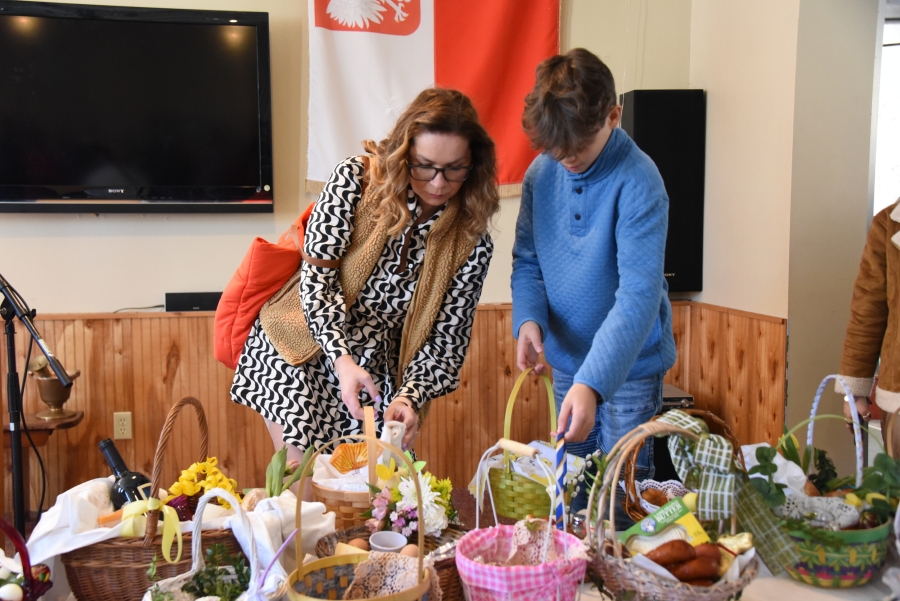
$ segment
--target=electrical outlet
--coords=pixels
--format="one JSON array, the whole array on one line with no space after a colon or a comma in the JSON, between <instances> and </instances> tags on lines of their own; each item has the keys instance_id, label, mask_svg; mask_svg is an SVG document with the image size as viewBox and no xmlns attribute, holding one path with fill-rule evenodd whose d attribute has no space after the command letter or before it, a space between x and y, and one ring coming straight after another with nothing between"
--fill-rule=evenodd
<instances>
[{"instance_id":1,"label":"electrical outlet","mask_svg":"<svg viewBox=\"0 0 900 601\"><path fill-rule=\"evenodd\" d=\"M131 412L114 412L113 416L114 426L114 434L113 438L117 440L132 439L132 416Z\"/></svg>"}]
</instances>

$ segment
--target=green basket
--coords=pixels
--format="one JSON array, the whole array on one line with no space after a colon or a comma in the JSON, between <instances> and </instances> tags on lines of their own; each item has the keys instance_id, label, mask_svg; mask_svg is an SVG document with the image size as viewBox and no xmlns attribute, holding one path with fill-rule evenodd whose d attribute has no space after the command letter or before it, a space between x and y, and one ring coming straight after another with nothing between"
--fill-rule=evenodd
<instances>
[{"instance_id":1,"label":"green basket","mask_svg":"<svg viewBox=\"0 0 900 601\"><path fill-rule=\"evenodd\" d=\"M488 474L492 489L497 515L518 520L523 519L527 516L547 517L551 514L550 499L545 486L526 477L513 472L510 466L511 459L509 451L504 451L504 467L500 469L490 469ZM511 430L512 412L520 389L527 376L533 369L529 368L521 373L517 379L510 395L506 410L504 424L504 438L510 439ZM550 414L550 430L555 433L557 426L557 420L555 400L550 379L547 375L542 375L548 395Z\"/></svg>"},{"instance_id":2,"label":"green basket","mask_svg":"<svg viewBox=\"0 0 900 601\"><path fill-rule=\"evenodd\" d=\"M797 531L789 533L801 552L802 560L787 570L792 577L804 583L823 588L847 588L865 585L884 565L891 526L890 521L876 528L863 530L836 531L828 533L838 536L841 540L841 544L837 546L827 545L810 539L808 535Z\"/></svg>"}]
</instances>

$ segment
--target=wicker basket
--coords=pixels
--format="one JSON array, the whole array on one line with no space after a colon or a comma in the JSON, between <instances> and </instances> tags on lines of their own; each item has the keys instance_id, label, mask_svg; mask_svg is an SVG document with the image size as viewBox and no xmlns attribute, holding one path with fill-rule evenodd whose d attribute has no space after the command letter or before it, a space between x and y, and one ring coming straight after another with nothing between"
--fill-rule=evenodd
<instances>
[{"instance_id":1,"label":"wicker basket","mask_svg":"<svg viewBox=\"0 0 900 601\"><path fill-rule=\"evenodd\" d=\"M366 554L350 554L326 557L303 564L302 553L297 553L297 567L288 577L286 589L287 598L293 601L315 601L319 599L341 599L354 578L356 565L365 560ZM424 567L424 554L426 545L423 528L418 528L418 548L417 585L413 587L391 595L374 598L380 601L421 601L427 594L431 586L431 574ZM369 445L370 453L374 452L378 445L401 457L412 474L415 470L409 459L398 449L373 437L357 435L350 435L337 438L323 445L312 455L312 463L323 450L337 443L348 441L366 441ZM302 513L300 509L301 497L297 497L295 541L297 549L302 549ZM423 514L422 496L419 479L413 477L418 503L418 516ZM298 485L302 491L307 475L303 474ZM369 466L373 471L375 461L370 454Z\"/></svg>"},{"instance_id":2,"label":"wicker basket","mask_svg":"<svg viewBox=\"0 0 900 601\"><path fill-rule=\"evenodd\" d=\"M517 520L523 519L527 516L546 517L550 515L550 499L545 486L512 471L510 464L510 453L504 450L504 469L490 469L488 475L493 492L497 515ZM519 390L532 368L528 368L519 375L511 392L505 413L503 438L510 441L512 414ZM550 431L555 433L557 426L557 419L555 401L551 381L546 375L542 375L548 394L550 414Z\"/></svg>"},{"instance_id":3,"label":"wicker basket","mask_svg":"<svg viewBox=\"0 0 900 601\"><path fill-rule=\"evenodd\" d=\"M158 510L148 512L144 538L115 538L90 545L61 555L67 578L72 591L79 601L139 601L150 586L146 572L153 558L160 555L162 535L156 535ZM161 433L155 454L151 490L156 491L160 486L163 458L176 419L183 407L191 405L198 416L201 448L200 462L208 458L208 428L204 411L199 401L192 397L185 397L176 403L170 410ZM157 573L160 579L170 578L188 571L192 566L191 546L192 536L186 532L183 536L183 550L180 560L173 563L157 561ZM214 544L222 544L230 554L241 552L240 546L230 530L210 530L203 534L203 550Z\"/></svg>"},{"instance_id":4,"label":"wicker basket","mask_svg":"<svg viewBox=\"0 0 900 601\"><path fill-rule=\"evenodd\" d=\"M842 541L839 545L831 545L812 540L808 534L797 532L790 532L803 557L797 564L787 570L792 577L801 582L823 588L848 588L866 584L880 571L886 560L889 537L892 529L892 523L888 522L876 528L865 530L828 532ZM863 447L858 415L854 397L840 377L832 375L824 378L819 387L813 402L807 432L807 447L813 446L814 424L817 419L842 419L841 417L824 415L817 417L817 410L826 386L832 379L838 380L846 392L853 416L856 468L856 487L861 486L863 477ZM793 433L802 423L788 433Z\"/></svg>"},{"instance_id":5,"label":"wicker basket","mask_svg":"<svg viewBox=\"0 0 900 601\"><path fill-rule=\"evenodd\" d=\"M708 587L700 587L659 577L628 562L624 561L620 544L615 531L615 496L608 494L618 476L626 465L631 455L635 456L647 438L655 435L674 434L697 441L698 437L691 432L663 422L651 421L636 428L627 434L610 450L609 457L613 458L603 475L603 482L599 485L598 522L608 507L609 530L612 543L602 544L603 531L599 523L588 528L587 541L595 552L590 568L608 590L617 598L628 594L633 600L686 601L721 601L738 596L758 573L758 560L754 557L743 570L739 579L729 583L721 583ZM596 480L592 488L588 506L593 508L598 485ZM731 516L732 533L736 532L736 516Z\"/></svg>"},{"instance_id":6,"label":"wicker basket","mask_svg":"<svg viewBox=\"0 0 900 601\"><path fill-rule=\"evenodd\" d=\"M331 489L320 485L312 481L313 500L324 504L327 512L335 512L335 527L337 531L350 529L364 524L367 518L361 515L372 508L371 495L370 491L354 492ZM374 409L370 407L364 407L364 435L376 439L376 432L374 420ZM377 447L369 444L368 455L368 475L370 484L376 484L375 466L377 459Z\"/></svg>"},{"instance_id":7,"label":"wicker basket","mask_svg":"<svg viewBox=\"0 0 900 601\"><path fill-rule=\"evenodd\" d=\"M624 476L625 488L625 497L623 501L624 510L629 517L637 523L649 514L641 505L641 497L637 489L635 478L636 473L638 453L646 443L645 439L637 448L637 452L629 455ZM705 410L693 409L681 409L681 411L695 417L700 417L708 423L713 423L718 427L722 434L732 445L735 460L740 467L746 471L741 450L741 444L726 423L714 413ZM660 416L656 415L650 421L656 421Z\"/></svg>"},{"instance_id":8,"label":"wicker basket","mask_svg":"<svg viewBox=\"0 0 900 601\"><path fill-rule=\"evenodd\" d=\"M465 598L456 565L455 557L447 557L435 561L434 566L437 572L442 592L442 601L461 601ZM316 554L319 558L332 557L338 542L347 543L351 540L358 538L368 540L371 533L366 526L359 526L352 529L334 533L320 539L316 546ZM445 544L457 541L467 532L462 528L451 524L438 537L426 536L425 541L425 551L429 553Z\"/></svg>"}]
</instances>

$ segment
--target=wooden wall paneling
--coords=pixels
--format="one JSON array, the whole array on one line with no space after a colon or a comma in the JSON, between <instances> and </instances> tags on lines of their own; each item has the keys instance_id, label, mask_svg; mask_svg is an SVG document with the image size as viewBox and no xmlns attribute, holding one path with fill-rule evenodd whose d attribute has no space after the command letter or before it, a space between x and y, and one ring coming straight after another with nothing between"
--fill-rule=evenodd
<instances>
[{"instance_id":1,"label":"wooden wall paneling","mask_svg":"<svg viewBox=\"0 0 900 601\"><path fill-rule=\"evenodd\" d=\"M204 406L210 427L210 448L225 473L244 488L262 485L273 447L262 419L254 411L230 402L229 393L233 373L212 358L212 313L181 314L151 313L38 316L38 328L69 370L81 369L67 407L85 411L85 420L73 429L55 433L41 452L49 469L47 508L59 493L89 479L110 473L96 446L100 439L112 435L112 411L133 411L134 440L116 442L130 466L149 475L157 442L166 414L174 402L186 394L196 396ZM679 358L665 379L695 395L698 407L715 411L735 427L743 442L775 440L783 422L786 324L783 320L697 303L673 302L673 326ZM416 448L434 475L451 478L457 487L465 487L472 477L482 452L502 436L505 405L518 372L515 363L516 343L511 334L510 305L483 305L477 309L469 351L455 392L434 401ZM543 383L530 377L521 390L513 418L512 438L525 442L549 435L549 415ZM199 454L195 417L188 412L180 419L167 454L162 485L168 486ZM33 383L26 388L25 409L33 413L44 408ZM11 488L8 472L0 485L1 509L11 510ZM27 332L16 332L20 372L24 372ZM36 507L40 491L39 482L31 482L31 507ZM33 474L38 475L38 465L29 450L28 455ZM5 345L0 345L0 360L5 353ZM5 386L1 392L5 414Z\"/></svg>"},{"instance_id":2,"label":"wooden wall paneling","mask_svg":"<svg viewBox=\"0 0 900 601\"><path fill-rule=\"evenodd\" d=\"M690 391L690 325L691 303L684 301L672 301L672 326L676 349L676 360L674 364L665 375L664 381L685 391Z\"/></svg>"}]
</instances>

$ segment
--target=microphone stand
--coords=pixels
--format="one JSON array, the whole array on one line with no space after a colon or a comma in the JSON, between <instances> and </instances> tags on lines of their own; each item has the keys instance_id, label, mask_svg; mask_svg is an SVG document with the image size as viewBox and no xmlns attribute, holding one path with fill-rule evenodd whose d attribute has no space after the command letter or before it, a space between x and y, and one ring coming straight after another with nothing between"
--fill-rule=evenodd
<instances>
[{"instance_id":1,"label":"microphone stand","mask_svg":"<svg viewBox=\"0 0 900 601\"><path fill-rule=\"evenodd\" d=\"M71 387L72 383L65 370L41 337L33 323L36 311L30 309L15 289L0 274L0 292L4 297L0 307L0 314L5 322L5 332L7 340L7 361L8 367L7 390L11 447L14 523L16 530L25 538L25 506L24 501L26 492L23 474L23 465L21 427L22 400L16 362L14 317L18 317L26 327L48 360L49 365L56 375L63 387Z\"/></svg>"}]
</instances>

